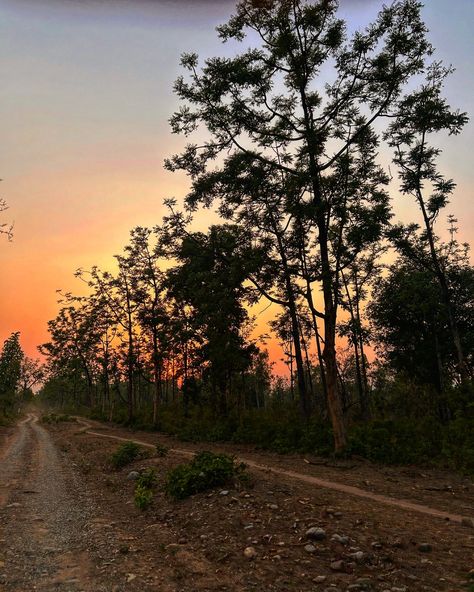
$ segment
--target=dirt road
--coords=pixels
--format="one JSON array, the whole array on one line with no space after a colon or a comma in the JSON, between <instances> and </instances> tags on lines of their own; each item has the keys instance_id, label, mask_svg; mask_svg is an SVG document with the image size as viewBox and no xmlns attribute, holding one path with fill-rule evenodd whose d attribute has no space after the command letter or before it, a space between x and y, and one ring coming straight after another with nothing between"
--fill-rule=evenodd
<instances>
[{"instance_id":1,"label":"dirt road","mask_svg":"<svg viewBox=\"0 0 474 592\"><path fill-rule=\"evenodd\" d=\"M29 590L57 591L106 590L90 575L89 560L86 550L88 546L88 522L94 514L95 508L72 472L60 461L57 450L46 430L38 424L35 416L29 415L27 419L21 422L13 436L1 462L0 501L1 522L0 589L21 592Z\"/></svg>"},{"instance_id":2,"label":"dirt road","mask_svg":"<svg viewBox=\"0 0 474 592\"><path fill-rule=\"evenodd\" d=\"M198 495L181 502L173 502L162 492L166 472L197 449L155 434L130 432L94 422L92 430L76 422L44 427L31 414L11 432L0 449L0 592L25 592L33 590L44 592L249 592L255 590L307 592L404 592L433 591L466 592L469 571L474 567L474 529L460 523L460 517L472 515L473 486L469 480L450 474L423 473L361 465L346 469L309 465L296 457L278 457L251 450L232 450L250 462L251 483L229 486L229 491ZM134 439L148 445L150 451L158 439L173 449L164 459L153 455L119 471L112 470L109 460L121 439ZM152 508L142 513L133 506L133 482L127 480L128 471L154 467L159 479ZM326 539L308 546L305 530L314 526L325 529ZM413 504L404 507L376 497L404 498ZM245 558L243 550L252 545L256 554L252 562ZM371 495L362 497L360 487L351 493L351 486L361 486ZM440 509L439 514L423 511L417 506ZM447 512L455 519L445 521Z\"/></svg>"}]
</instances>

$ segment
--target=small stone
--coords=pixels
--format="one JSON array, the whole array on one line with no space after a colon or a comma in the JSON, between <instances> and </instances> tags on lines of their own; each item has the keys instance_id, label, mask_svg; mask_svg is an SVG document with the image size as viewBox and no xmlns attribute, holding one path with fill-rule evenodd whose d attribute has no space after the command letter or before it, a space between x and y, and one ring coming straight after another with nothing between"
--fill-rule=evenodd
<instances>
[{"instance_id":1,"label":"small stone","mask_svg":"<svg viewBox=\"0 0 474 592\"><path fill-rule=\"evenodd\" d=\"M472 528L474 527L474 520L471 518L463 517L465 518L462 518L461 524L464 526Z\"/></svg>"},{"instance_id":2,"label":"small stone","mask_svg":"<svg viewBox=\"0 0 474 592\"><path fill-rule=\"evenodd\" d=\"M311 544L307 544L306 546L305 544L304 550L308 553L312 554L316 552L316 547L313 547L315 546Z\"/></svg>"},{"instance_id":3,"label":"small stone","mask_svg":"<svg viewBox=\"0 0 474 592\"><path fill-rule=\"evenodd\" d=\"M132 471L130 472L129 472L126 479L130 481L134 481L138 479L139 477L139 473L136 471Z\"/></svg>"},{"instance_id":4,"label":"small stone","mask_svg":"<svg viewBox=\"0 0 474 592\"><path fill-rule=\"evenodd\" d=\"M317 584L325 582L327 578L327 576L323 575L319 575L321 576L317 576L313 579L313 583L315 583Z\"/></svg>"},{"instance_id":5,"label":"small stone","mask_svg":"<svg viewBox=\"0 0 474 592\"><path fill-rule=\"evenodd\" d=\"M383 544L377 541L376 542L372 542L371 545L374 550L378 550L382 549Z\"/></svg>"},{"instance_id":6,"label":"small stone","mask_svg":"<svg viewBox=\"0 0 474 592\"><path fill-rule=\"evenodd\" d=\"M344 563L342 560L337 560L339 561L333 561L330 565L330 569L333 571L344 571L345 564Z\"/></svg>"},{"instance_id":7,"label":"small stone","mask_svg":"<svg viewBox=\"0 0 474 592\"><path fill-rule=\"evenodd\" d=\"M365 558L365 556L364 552L360 551L356 551L358 552L352 553L351 552L350 557L355 560L355 561L360 562Z\"/></svg>"},{"instance_id":8,"label":"small stone","mask_svg":"<svg viewBox=\"0 0 474 592\"><path fill-rule=\"evenodd\" d=\"M432 547L430 544L426 543L421 543L418 547L419 551L421 552L428 553L432 551Z\"/></svg>"},{"instance_id":9,"label":"small stone","mask_svg":"<svg viewBox=\"0 0 474 592\"><path fill-rule=\"evenodd\" d=\"M407 588L404 586L402 587L393 587L391 588L391 592L407 592Z\"/></svg>"},{"instance_id":10,"label":"small stone","mask_svg":"<svg viewBox=\"0 0 474 592\"><path fill-rule=\"evenodd\" d=\"M273 510L278 510L278 505L276 504L269 504L269 506L268 507Z\"/></svg>"},{"instance_id":11,"label":"small stone","mask_svg":"<svg viewBox=\"0 0 474 592\"><path fill-rule=\"evenodd\" d=\"M178 542L179 545L183 545L187 544L187 539L183 537L179 539Z\"/></svg>"},{"instance_id":12,"label":"small stone","mask_svg":"<svg viewBox=\"0 0 474 592\"><path fill-rule=\"evenodd\" d=\"M252 560L256 558L257 556L257 552L255 548L253 547L246 547L243 553L245 557L249 560Z\"/></svg>"},{"instance_id":13,"label":"small stone","mask_svg":"<svg viewBox=\"0 0 474 592\"><path fill-rule=\"evenodd\" d=\"M223 496L227 496L229 493L229 491L227 490L223 490L219 492L219 495Z\"/></svg>"},{"instance_id":14,"label":"small stone","mask_svg":"<svg viewBox=\"0 0 474 592\"><path fill-rule=\"evenodd\" d=\"M278 561L282 559L281 555L276 554L278 555L273 556L273 559Z\"/></svg>"},{"instance_id":15,"label":"small stone","mask_svg":"<svg viewBox=\"0 0 474 592\"><path fill-rule=\"evenodd\" d=\"M349 592L353 592L362 590L362 586L359 584L355 583L349 585L346 590Z\"/></svg>"},{"instance_id":16,"label":"small stone","mask_svg":"<svg viewBox=\"0 0 474 592\"><path fill-rule=\"evenodd\" d=\"M306 538L313 540L318 541L324 540L326 537L326 531L323 529L319 527L312 527L307 530L305 534Z\"/></svg>"},{"instance_id":17,"label":"small stone","mask_svg":"<svg viewBox=\"0 0 474 592\"><path fill-rule=\"evenodd\" d=\"M344 535L335 534L331 537L331 541L333 541L343 545L348 545L349 543L349 537L348 537Z\"/></svg>"},{"instance_id":18,"label":"small stone","mask_svg":"<svg viewBox=\"0 0 474 592\"><path fill-rule=\"evenodd\" d=\"M131 573L127 575L127 583L129 583L136 579L137 576L134 574Z\"/></svg>"}]
</instances>

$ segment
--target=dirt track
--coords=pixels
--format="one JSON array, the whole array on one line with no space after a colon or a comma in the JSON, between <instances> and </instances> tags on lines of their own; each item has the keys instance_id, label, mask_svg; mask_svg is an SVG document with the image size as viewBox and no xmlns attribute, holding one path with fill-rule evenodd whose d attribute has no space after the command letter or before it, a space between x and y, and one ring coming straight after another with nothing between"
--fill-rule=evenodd
<instances>
[{"instance_id":1,"label":"dirt track","mask_svg":"<svg viewBox=\"0 0 474 592\"><path fill-rule=\"evenodd\" d=\"M8 448L2 461L1 490L1 539L2 543L1 582L5 590L23 592L33 589L46 591L53 590L75 591L86 590L106 590L91 576L87 552L87 523L94 514L94 506L84 493L74 474L70 472L60 460L56 449L47 431L37 424L37 418L31 415L21 423Z\"/></svg>"},{"instance_id":2,"label":"dirt track","mask_svg":"<svg viewBox=\"0 0 474 592\"><path fill-rule=\"evenodd\" d=\"M77 592L197 592L212 591L247 592L255 590L308 592L397 591L466 592L467 573L474 567L474 529L455 522L462 515L471 515L473 490L470 481L450 474L412 474L402 469L389 470L365 465L345 469L305 464L301 457L279 457L246 449L233 450L249 462L253 483L244 489L232 487L225 497L214 491L177 503L170 500L161 492L165 472L198 448L149 433L134 433L93 422L92 434L77 424L42 427L32 415L9 434L0 457L0 590L7 592L48 591ZM107 459L118 444L115 439L135 439L152 448L158 439L176 450L164 458L146 458L119 472L112 471ZM145 513L133 507L133 483L126 480L128 470L154 466L160 478L153 506ZM307 553L304 533L309 526L320 526L327 531L327 540L315 544L315 552ZM399 507L397 500L377 500L377 496L394 497L398 497L429 508ZM254 545L258 556L252 563L243 557L243 548ZM334 534L346 535L350 542L345 546L331 540ZM432 552L420 552L420 543L430 543ZM364 555L361 561L352 560L354 552ZM421 480L425 486L418 490L412 485ZM446 512L453 515L449 522L441 518ZM342 569L333 569L334 563L341 562ZM431 506L442 511L434 516Z\"/></svg>"}]
</instances>

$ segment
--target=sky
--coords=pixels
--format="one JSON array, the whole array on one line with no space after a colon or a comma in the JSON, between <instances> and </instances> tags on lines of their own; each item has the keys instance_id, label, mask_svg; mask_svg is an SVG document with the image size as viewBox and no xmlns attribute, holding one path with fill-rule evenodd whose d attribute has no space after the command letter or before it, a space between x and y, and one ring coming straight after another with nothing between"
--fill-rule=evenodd
<instances>
[{"instance_id":1,"label":"sky","mask_svg":"<svg viewBox=\"0 0 474 592\"><path fill-rule=\"evenodd\" d=\"M151 226L159 222L164 212L163 198L184 196L189 183L184 175L163 170L163 159L184 148L185 140L170 133L168 119L178 104L171 87L179 72L179 55L194 50L204 58L223 52L214 28L232 14L234 0L0 0L0 194L10 205L0 222L14 221L14 241L0 241L0 343L13 331L21 331L23 348L29 356L37 356L36 346L48 339L46 322L57 314L57 289L79 291L81 287L73 276L74 270L98 265L106 268L127 242L130 229L137 225ZM474 78L472 70L474 6L473 0L427 0L423 11L438 58L457 67L446 92L451 103L474 115ZM472 241L474 222L472 206L474 126L471 122L460 137L443 140L442 170L459 184L448 211L458 217L462 240ZM353 30L370 21L382 4L380 0L342 0L341 12ZM269 309L261 319L273 314ZM398 215L408 215L402 208Z\"/></svg>"}]
</instances>

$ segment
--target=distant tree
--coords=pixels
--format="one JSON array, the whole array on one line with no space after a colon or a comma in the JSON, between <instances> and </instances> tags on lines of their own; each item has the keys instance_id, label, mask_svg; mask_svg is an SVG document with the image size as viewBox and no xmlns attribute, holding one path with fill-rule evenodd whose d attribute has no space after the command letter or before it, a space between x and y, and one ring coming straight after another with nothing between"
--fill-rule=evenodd
<instances>
[{"instance_id":1,"label":"distant tree","mask_svg":"<svg viewBox=\"0 0 474 592\"><path fill-rule=\"evenodd\" d=\"M178 265L170 270L168 280L171 294L176 301L177 306L189 306L191 314L190 322L196 333L193 337L200 342L199 355L201 362L207 369L207 374L211 385L215 407L222 413L226 411L233 377L250 367L255 346L246 341L244 332L249 320L247 311L244 306L246 290L244 283L247 276L245 261L241 256L242 246L247 244L248 235L236 226L225 225L211 227L207 235L199 232L185 235L176 254Z\"/></svg>"},{"instance_id":2,"label":"distant tree","mask_svg":"<svg viewBox=\"0 0 474 592\"><path fill-rule=\"evenodd\" d=\"M374 287L373 299L368 308L373 327L373 335L381 353L395 371L402 372L418 383L431 385L440 393L453 384L457 373L457 353L451 338L450 320L442 298L441 288L435 276L429 270L417 268L409 259L400 259L390 267L387 277L378 279ZM461 344L466 354L466 364L471 372L474 359L474 309L472 295L474 291L474 268L467 266L452 266L447 272L452 291L452 310L462 338Z\"/></svg>"},{"instance_id":3,"label":"distant tree","mask_svg":"<svg viewBox=\"0 0 474 592\"><path fill-rule=\"evenodd\" d=\"M4 342L2 350L0 354L0 403L4 415L10 414L14 406L21 380L21 371L24 355L19 340L20 336L20 332L15 332Z\"/></svg>"},{"instance_id":4,"label":"distant tree","mask_svg":"<svg viewBox=\"0 0 474 592\"><path fill-rule=\"evenodd\" d=\"M32 389L42 381L45 375L43 365L38 359L34 359L24 356L21 363L19 387L21 395L25 398L30 393Z\"/></svg>"}]
</instances>

